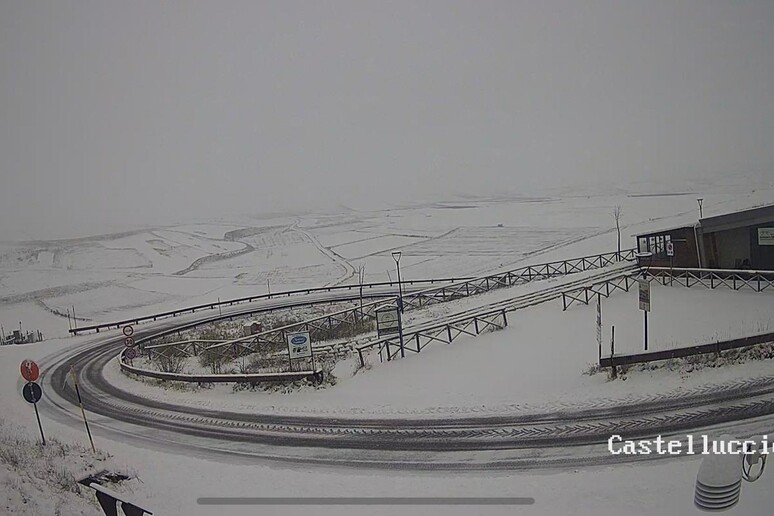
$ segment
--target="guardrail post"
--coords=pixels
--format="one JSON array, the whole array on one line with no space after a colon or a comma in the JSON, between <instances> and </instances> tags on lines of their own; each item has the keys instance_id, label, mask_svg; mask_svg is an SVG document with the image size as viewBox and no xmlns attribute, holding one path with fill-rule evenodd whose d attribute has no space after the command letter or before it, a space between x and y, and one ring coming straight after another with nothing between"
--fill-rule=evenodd
<instances>
[{"instance_id":1,"label":"guardrail post","mask_svg":"<svg viewBox=\"0 0 774 516\"><path fill-rule=\"evenodd\" d=\"M416 333L415 336L417 348L417 349L418 354L421 350L420 345L420 337L419 333Z\"/></svg>"},{"instance_id":2,"label":"guardrail post","mask_svg":"<svg viewBox=\"0 0 774 516\"><path fill-rule=\"evenodd\" d=\"M479 333L479 329L478 320L475 316L473 319L475 331L478 336Z\"/></svg>"},{"instance_id":3,"label":"guardrail post","mask_svg":"<svg viewBox=\"0 0 774 516\"><path fill-rule=\"evenodd\" d=\"M505 309L502 310L503 323L504 327L508 327L508 323Z\"/></svg>"},{"instance_id":4,"label":"guardrail post","mask_svg":"<svg viewBox=\"0 0 774 516\"><path fill-rule=\"evenodd\" d=\"M450 344L452 341L451 327L447 324L446 326L448 338L448 343Z\"/></svg>"},{"instance_id":5,"label":"guardrail post","mask_svg":"<svg viewBox=\"0 0 774 516\"><path fill-rule=\"evenodd\" d=\"M361 349L357 349L359 356L361 367L365 367L363 354Z\"/></svg>"}]
</instances>

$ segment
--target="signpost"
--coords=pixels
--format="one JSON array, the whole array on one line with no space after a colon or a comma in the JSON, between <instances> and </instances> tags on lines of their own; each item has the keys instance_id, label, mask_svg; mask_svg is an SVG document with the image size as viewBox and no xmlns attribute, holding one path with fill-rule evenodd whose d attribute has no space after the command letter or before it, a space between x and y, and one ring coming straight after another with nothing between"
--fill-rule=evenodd
<instances>
[{"instance_id":1,"label":"signpost","mask_svg":"<svg viewBox=\"0 0 774 516\"><path fill-rule=\"evenodd\" d=\"M95 447L86 416L85 411L77 382L77 378L74 367L71 366L70 371L76 393L84 422L87 433L93 452L97 453ZM134 351L131 348L126 351Z\"/></svg>"},{"instance_id":2,"label":"signpost","mask_svg":"<svg viewBox=\"0 0 774 516\"><path fill-rule=\"evenodd\" d=\"M39 377L39 367L33 360L27 359L22 362L20 368L22 377L29 382L35 382Z\"/></svg>"},{"instance_id":3,"label":"signpost","mask_svg":"<svg viewBox=\"0 0 774 516\"><path fill-rule=\"evenodd\" d=\"M671 240L666 243L666 251L667 255L670 259L670 286L672 285L673 277L673 267L674 249L674 245Z\"/></svg>"},{"instance_id":4,"label":"signpost","mask_svg":"<svg viewBox=\"0 0 774 516\"><path fill-rule=\"evenodd\" d=\"M122 332L124 336L124 345L128 348L125 352L125 356L130 360L136 357L137 353L133 348L134 348L136 344L133 336L134 332L133 326L129 325L122 328ZM129 357L129 351L132 351L133 356Z\"/></svg>"},{"instance_id":5,"label":"signpost","mask_svg":"<svg viewBox=\"0 0 774 516\"><path fill-rule=\"evenodd\" d=\"M384 335L398 333L400 329L399 318L399 311L397 307L391 307L380 308L376 311L377 321L377 333L380 338Z\"/></svg>"},{"instance_id":6,"label":"signpost","mask_svg":"<svg viewBox=\"0 0 774 516\"><path fill-rule=\"evenodd\" d=\"M381 308L376 311L377 319L377 332L379 339L383 336L397 333L399 336L401 358L405 357L404 339L403 338L401 313L398 305ZM387 340L386 347L389 362L391 355L389 344Z\"/></svg>"},{"instance_id":7,"label":"signpost","mask_svg":"<svg viewBox=\"0 0 774 516\"><path fill-rule=\"evenodd\" d=\"M33 404L38 425L40 432L42 445L45 445L46 443L37 407L37 403L42 397L42 388L35 381L39 376L39 367L34 361L27 359L21 362L20 370L22 376L27 382L22 391L22 395L27 402Z\"/></svg>"},{"instance_id":8,"label":"signpost","mask_svg":"<svg viewBox=\"0 0 774 516\"><path fill-rule=\"evenodd\" d=\"M287 335L288 346L290 359L306 358L312 356L312 350L309 332L300 332L298 333L292 333Z\"/></svg>"},{"instance_id":9,"label":"signpost","mask_svg":"<svg viewBox=\"0 0 774 516\"><path fill-rule=\"evenodd\" d=\"M651 309L650 298L651 289L650 288L650 282L646 279L638 279L639 287L639 309L643 311L644 315L644 348L646 352L648 349L648 313Z\"/></svg>"},{"instance_id":10,"label":"signpost","mask_svg":"<svg viewBox=\"0 0 774 516\"><path fill-rule=\"evenodd\" d=\"M601 296L602 295L598 294L597 299L597 305L596 328L596 335L598 344L599 356L601 358L602 348L602 329L601 306Z\"/></svg>"},{"instance_id":11,"label":"signpost","mask_svg":"<svg viewBox=\"0 0 774 516\"><path fill-rule=\"evenodd\" d=\"M313 352L309 332L288 333L287 337L290 369L292 370L292 362L294 359L305 358L311 358L312 362L312 369L314 370L315 366Z\"/></svg>"}]
</instances>

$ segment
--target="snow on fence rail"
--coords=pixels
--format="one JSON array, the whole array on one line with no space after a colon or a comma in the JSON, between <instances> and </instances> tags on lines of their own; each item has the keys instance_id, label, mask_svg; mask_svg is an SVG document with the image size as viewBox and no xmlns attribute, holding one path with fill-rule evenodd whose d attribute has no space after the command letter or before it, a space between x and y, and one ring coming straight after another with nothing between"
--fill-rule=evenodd
<instances>
[{"instance_id":1,"label":"snow on fence rail","mask_svg":"<svg viewBox=\"0 0 774 516\"><path fill-rule=\"evenodd\" d=\"M525 280L540 279L600 268L622 261L634 261L636 257L636 249L627 249L620 252L616 251L522 267L479 277L402 280L399 285L406 286L441 283L448 283L452 285L431 288L403 295L403 302L413 307L421 307L434 302L442 302L483 292L504 286L510 286ZM319 292L347 291L399 286L396 281L361 284L353 284L292 290L233 299L219 302L207 303L175 310L113 322L73 328L68 331L73 334L90 331L98 332L102 329L119 328L126 325L172 317L188 313L261 300L311 294Z\"/></svg>"},{"instance_id":2,"label":"snow on fence rail","mask_svg":"<svg viewBox=\"0 0 774 516\"><path fill-rule=\"evenodd\" d=\"M599 364L600 368L614 367L672 359L704 354L714 353L718 354L723 351L748 347L755 345L774 342L774 332L693 346L666 350L625 355L599 356Z\"/></svg>"},{"instance_id":3,"label":"snow on fence rail","mask_svg":"<svg viewBox=\"0 0 774 516\"><path fill-rule=\"evenodd\" d=\"M774 289L774 271L768 270L737 270L659 267L644 268L648 275L658 280L664 285L681 285L687 287L699 285L712 289L723 287L730 288L734 290L749 289L757 292L761 292L769 288Z\"/></svg>"},{"instance_id":4,"label":"snow on fence rail","mask_svg":"<svg viewBox=\"0 0 774 516\"><path fill-rule=\"evenodd\" d=\"M639 274L638 265L632 264L627 267L570 282L520 296L457 313L438 321L415 328L408 328L403 330L403 347L398 335L377 339L357 348L361 365L365 365L363 351L377 348L381 362L385 351L387 361L393 360L402 350L418 353L430 343L437 342L448 344L461 335L475 336L487 331L504 329L508 324L507 313L564 297L567 293L585 289L593 290L601 295L608 295L617 288L627 290L635 282L632 278L632 274ZM392 352L391 347L397 351Z\"/></svg>"},{"instance_id":5,"label":"snow on fence rail","mask_svg":"<svg viewBox=\"0 0 774 516\"><path fill-rule=\"evenodd\" d=\"M117 329L130 324L136 325L141 322L150 321L191 313L203 310L210 310L220 307L230 306L262 300L305 295L322 292L361 290L360 283L334 286L291 290L232 299L218 302L207 303L159 313L111 322L73 328L68 331L73 334L91 331L98 332L102 329ZM434 279L402 280L400 285L407 286L440 283L454 283L466 278L440 278ZM363 283L362 289L375 289L387 287L398 287L398 281L385 282Z\"/></svg>"},{"instance_id":6,"label":"snow on fence rail","mask_svg":"<svg viewBox=\"0 0 774 516\"><path fill-rule=\"evenodd\" d=\"M119 362L123 371L141 376L164 380L194 383L255 383L271 381L293 381L308 378L319 378L322 373L322 369L318 367L313 369L294 371L253 373L205 374L190 374L159 371L136 367L126 363L122 350Z\"/></svg>"},{"instance_id":7,"label":"snow on fence rail","mask_svg":"<svg viewBox=\"0 0 774 516\"><path fill-rule=\"evenodd\" d=\"M634 248L620 252L613 252L523 267L441 286L404 294L403 299L404 307L408 309L425 307L430 304L444 302L526 282L598 269L624 261L629 262L635 259ZM284 346L288 334L298 332L310 332L314 341L314 334L331 336L341 332L342 327L353 327L376 320L376 310L386 303L382 299L377 301L264 331L256 334L219 342L207 347L205 351L219 353L224 356L237 356L256 352L267 346ZM177 343L173 342L162 345L144 348L151 353L162 354L157 348L175 347Z\"/></svg>"}]
</instances>

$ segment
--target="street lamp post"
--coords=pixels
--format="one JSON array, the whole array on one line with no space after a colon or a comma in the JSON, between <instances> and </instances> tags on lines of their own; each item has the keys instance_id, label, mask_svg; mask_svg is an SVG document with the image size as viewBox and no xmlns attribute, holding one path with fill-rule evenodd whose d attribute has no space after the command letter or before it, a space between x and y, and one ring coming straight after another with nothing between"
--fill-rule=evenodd
<instances>
[{"instance_id":1,"label":"street lamp post","mask_svg":"<svg viewBox=\"0 0 774 516\"><path fill-rule=\"evenodd\" d=\"M391 253L396 264L398 285L399 289L398 308L401 313L403 313L402 285L401 281L400 268L399 263L401 256L401 251L395 251Z\"/></svg>"},{"instance_id":2,"label":"street lamp post","mask_svg":"<svg viewBox=\"0 0 774 516\"><path fill-rule=\"evenodd\" d=\"M703 218L703 198L697 198L697 202L699 206L700 214L700 219Z\"/></svg>"}]
</instances>

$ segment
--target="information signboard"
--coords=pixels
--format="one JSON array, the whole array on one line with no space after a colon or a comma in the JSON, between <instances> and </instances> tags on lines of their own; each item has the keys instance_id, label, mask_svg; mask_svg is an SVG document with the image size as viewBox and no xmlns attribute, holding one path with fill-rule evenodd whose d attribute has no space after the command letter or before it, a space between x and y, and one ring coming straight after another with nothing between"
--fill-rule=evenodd
<instances>
[{"instance_id":1,"label":"information signboard","mask_svg":"<svg viewBox=\"0 0 774 516\"><path fill-rule=\"evenodd\" d=\"M312 356L312 350L309 332L301 332L297 333L292 333L287 335L288 347L290 359L294 359L310 357Z\"/></svg>"}]
</instances>

